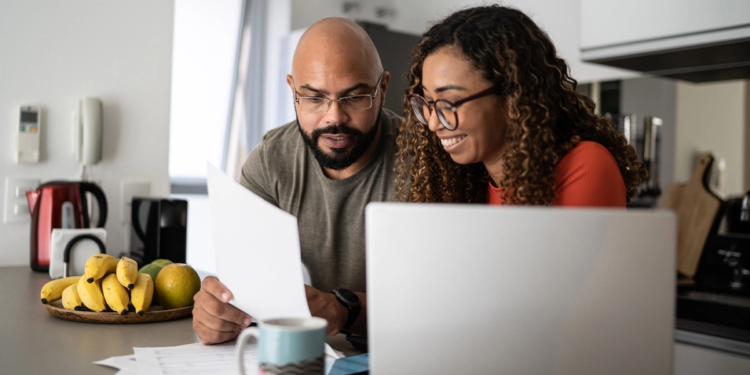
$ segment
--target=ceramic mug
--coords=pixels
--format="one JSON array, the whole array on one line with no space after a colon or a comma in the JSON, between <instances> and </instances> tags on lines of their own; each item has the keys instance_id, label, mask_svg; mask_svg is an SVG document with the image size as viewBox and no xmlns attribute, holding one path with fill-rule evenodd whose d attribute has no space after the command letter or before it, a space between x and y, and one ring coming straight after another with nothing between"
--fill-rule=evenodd
<instances>
[{"instance_id":1,"label":"ceramic mug","mask_svg":"<svg viewBox=\"0 0 750 375\"><path fill-rule=\"evenodd\" d=\"M272 319L261 321L258 326L245 329L238 337L236 347L240 374L245 375L243 352L249 337L256 337L258 344L259 375L314 374L324 375L325 363L325 345L327 320L316 317L309 318L286 318Z\"/></svg>"}]
</instances>

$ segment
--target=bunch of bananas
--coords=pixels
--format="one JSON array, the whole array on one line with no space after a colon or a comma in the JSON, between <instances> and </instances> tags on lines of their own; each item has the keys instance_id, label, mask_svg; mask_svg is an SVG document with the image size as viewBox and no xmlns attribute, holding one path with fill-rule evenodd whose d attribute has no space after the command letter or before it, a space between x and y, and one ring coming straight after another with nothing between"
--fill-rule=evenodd
<instances>
[{"instance_id":1,"label":"bunch of bananas","mask_svg":"<svg viewBox=\"0 0 750 375\"><path fill-rule=\"evenodd\" d=\"M154 284L150 275L138 272L137 262L125 256L119 260L107 254L97 254L92 256L87 260L83 276L74 276L53 280L45 284L41 291L41 298L43 305L61 298L64 309L72 310L80 310L85 307L93 311L100 312L110 309L121 315L127 314L129 310L128 305L132 304L135 312L142 316L150 307L154 291Z\"/></svg>"}]
</instances>

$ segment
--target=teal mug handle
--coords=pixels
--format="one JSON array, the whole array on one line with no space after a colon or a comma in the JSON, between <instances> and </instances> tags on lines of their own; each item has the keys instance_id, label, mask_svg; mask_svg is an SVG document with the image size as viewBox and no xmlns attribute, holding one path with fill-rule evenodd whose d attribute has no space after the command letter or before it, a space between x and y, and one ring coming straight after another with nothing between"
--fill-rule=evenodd
<instances>
[{"instance_id":1,"label":"teal mug handle","mask_svg":"<svg viewBox=\"0 0 750 375\"><path fill-rule=\"evenodd\" d=\"M238 358L239 372L240 375L245 375L244 362L244 358L243 354L245 345L249 336L252 336L256 338L256 341L259 337L259 332L258 328L254 327L249 327L242 331L237 340L236 354Z\"/></svg>"}]
</instances>

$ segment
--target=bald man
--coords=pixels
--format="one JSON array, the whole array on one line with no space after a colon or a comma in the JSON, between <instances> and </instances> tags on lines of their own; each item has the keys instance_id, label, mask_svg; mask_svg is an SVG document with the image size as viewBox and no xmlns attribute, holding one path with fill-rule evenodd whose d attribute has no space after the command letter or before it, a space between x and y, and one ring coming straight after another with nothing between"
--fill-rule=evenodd
<instances>
[{"instance_id":1,"label":"bald man","mask_svg":"<svg viewBox=\"0 0 750 375\"><path fill-rule=\"evenodd\" d=\"M243 166L241 184L256 194L298 218L302 261L309 270L313 287L305 286L311 314L328 320L328 334L333 335L344 329L358 334L366 331L365 258L364 216L365 208L368 202L393 200L395 193L393 163L397 147L395 142L401 117L383 107L390 75L384 71L377 50L364 30L349 20L329 17L314 24L301 37L293 58L292 74L286 77L294 98L297 120L268 132L259 146L254 149ZM232 293L214 277L204 279L201 290L195 297L193 327L203 343L210 344L232 340L251 323L251 317L228 303Z\"/></svg>"}]
</instances>

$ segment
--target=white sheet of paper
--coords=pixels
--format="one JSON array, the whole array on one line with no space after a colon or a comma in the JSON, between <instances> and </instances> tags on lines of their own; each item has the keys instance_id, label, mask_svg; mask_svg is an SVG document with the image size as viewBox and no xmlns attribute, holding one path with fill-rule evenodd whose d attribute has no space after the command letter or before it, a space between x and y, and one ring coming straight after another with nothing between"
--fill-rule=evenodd
<instances>
[{"instance_id":1,"label":"white sheet of paper","mask_svg":"<svg viewBox=\"0 0 750 375\"><path fill-rule=\"evenodd\" d=\"M285 317L311 317L304 290L297 219L292 215L270 204L233 180L209 163L208 168L208 185L217 273L220 281L233 293L233 299L229 302L257 320Z\"/></svg>"},{"instance_id":2,"label":"white sheet of paper","mask_svg":"<svg viewBox=\"0 0 750 375\"><path fill-rule=\"evenodd\" d=\"M211 374L220 375L234 375L238 373L235 342L208 346L200 343L172 347L152 348L134 348L140 375L163 375L174 374L207 375ZM257 357L257 346L253 344L248 344L244 353L246 370L247 373L255 373L258 366Z\"/></svg>"},{"instance_id":3,"label":"white sheet of paper","mask_svg":"<svg viewBox=\"0 0 750 375\"><path fill-rule=\"evenodd\" d=\"M198 343L172 347L152 348L134 348L135 356L138 367L137 372L142 375L164 375L171 374L212 375L237 375L236 342L208 346ZM248 344L244 353L245 359L246 373L252 374L258 372L257 344ZM326 344L325 373L329 373L336 359L341 357L339 353Z\"/></svg>"},{"instance_id":4,"label":"white sheet of paper","mask_svg":"<svg viewBox=\"0 0 750 375\"><path fill-rule=\"evenodd\" d=\"M135 355L126 355L124 356L118 356L94 362L92 363L99 365L116 368L117 369L124 372L134 373L138 374L138 367L136 361Z\"/></svg>"}]
</instances>

